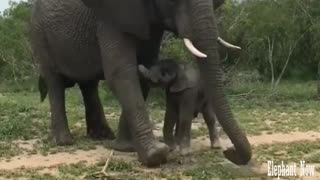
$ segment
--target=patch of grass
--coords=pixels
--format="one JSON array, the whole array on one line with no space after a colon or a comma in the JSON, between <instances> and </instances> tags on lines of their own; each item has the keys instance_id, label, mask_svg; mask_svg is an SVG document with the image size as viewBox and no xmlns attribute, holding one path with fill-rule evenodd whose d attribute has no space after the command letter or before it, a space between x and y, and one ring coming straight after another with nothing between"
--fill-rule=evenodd
<instances>
[{"instance_id":1,"label":"patch of grass","mask_svg":"<svg viewBox=\"0 0 320 180\"><path fill-rule=\"evenodd\" d=\"M108 166L109 170L119 172L129 172L133 170L133 166L132 163L127 162L123 160L119 159L115 160L115 159L111 161L110 160L109 168Z\"/></svg>"},{"instance_id":2,"label":"patch of grass","mask_svg":"<svg viewBox=\"0 0 320 180\"><path fill-rule=\"evenodd\" d=\"M34 138L38 138L48 134L50 121L50 114L48 104L48 102L40 103L39 97L38 93L20 92L18 93L7 93L3 94L0 98L0 106L1 110L0 115L0 140L7 140L22 139L26 140ZM67 102L66 107L68 118L68 122L71 127L81 119L83 119L84 115L84 110L83 106L79 105L79 101L75 93L67 93Z\"/></svg>"},{"instance_id":3,"label":"patch of grass","mask_svg":"<svg viewBox=\"0 0 320 180\"><path fill-rule=\"evenodd\" d=\"M85 111L80 91L75 88L66 90L66 106L69 128L75 140L75 145L68 147L58 147L52 143L49 139L50 130L49 130L51 118L50 115L48 99L41 103L40 102L39 92L18 91L13 93L10 92L0 93L0 141L4 141L9 142L20 139L24 140L35 139L41 139L40 143L35 147L43 154L53 153L63 151L71 151L75 149L81 149L85 150L94 149L96 144L100 144L102 141L92 141L86 137ZM119 113L110 118L108 115L117 111L116 107L111 106L106 108L107 116L106 118L110 126L114 129L116 129L118 123Z\"/></svg>"},{"instance_id":4,"label":"patch of grass","mask_svg":"<svg viewBox=\"0 0 320 180\"><path fill-rule=\"evenodd\" d=\"M8 158L21 154L23 151L19 146L13 143L7 142L0 142L0 160L2 160L4 158L8 159Z\"/></svg>"},{"instance_id":5,"label":"patch of grass","mask_svg":"<svg viewBox=\"0 0 320 180\"><path fill-rule=\"evenodd\" d=\"M87 166L85 162L80 162L80 163L68 165L63 165L58 167L59 172L59 176L61 179L66 178L71 178L80 177L86 174L91 174L100 170L97 166Z\"/></svg>"},{"instance_id":6,"label":"patch of grass","mask_svg":"<svg viewBox=\"0 0 320 180\"><path fill-rule=\"evenodd\" d=\"M38 81L34 81L39 77L33 76L32 78L31 76L24 79L16 80L1 79L0 84L0 92L5 93L19 93L23 91L24 92L38 92Z\"/></svg>"},{"instance_id":7,"label":"patch of grass","mask_svg":"<svg viewBox=\"0 0 320 180\"><path fill-rule=\"evenodd\" d=\"M100 172L103 167L105 163L106 162L102 162L95 165L86 165L85 161L80 163L68 165L63 165L58 167L59 171L58 175L59 179L78 179L82 177L86 176L86 179L94 179L94 177L101 176L101 178L103 178L103 174L97 174L95 173ZM143 177L144 175L135 174L136 171L133 170L133 168L132 164L119 159L112 159L108 167L107 172L111 174L113 177L114 173L118 174L116 176L116 178L125 179L134 179L137 177Z\"/></svg>"},{"instance_id":8,"label":"patch of grass","mask_svg":"<svg viewBox=\"0 0 320 180\"><path fill-rule=\"evenodd\" d=\"M277 88L273 92L271 89L270 83L262 82L246 82L240 81L227 88L228 95L235 97L241 98L245 97L247 98L268 97L271 101L276 100L280 101L283 100L294 100L298 102L308 100L314 100L317 93L317 82L315 81L300 82L290 81L282 81Z\"/></svg>"},{"instance_id":9,"label":"patch of grass","mask_svg":"<svg viewBox=\"0 0 320 180\"><path fill-rule=\"evenodd\" d=\"M42 111L38 108L31 105L35 105L27 102L30 96L22 97L20 98L16 96L11 95L7 95L4 97L0 98L0 110L1 108L0 117L0 140L26 139L24 140L30 139L36 136L40 136L42 133L46 132L46 126L47 126L46 122L41 120L46 117L46 113Z\"/></svg>"},{"instance_id":10,"label":"patch of grass","mask_svg":"<svg viewBox=\"0 0 320 180\"><path fill-rule=\"evenodd\" d=\"M31 170L21 169L23 170L9 171L0 170L0 178L11 179L17 179L21 178L26 179L43 180L56 180L56 177L53 176L48 174L40 174L36 171L38 170Z\"/></svg>"},{"instance_id":11,"label":"patch of grass","mask_svg":"<svg viewBox=\"0 0 320 180\"><path fill-rule=\"evenodd\" d=\"M319 154L315 154L311 156L306 156L311 153L312 153L316 150L320 149L320 141L312 141L314 142L306 141L302 141L298 142L290 143L288 144L282 143L270 145L262 145L255 148L254 151L257 156L256 158L258 162L266 163L269 160L279 161L290 162L294 162L298 163L301 160L306 160L308 164L309 163L319 163L320 159L320 155Z\"/></svg>"},{"instance_id":12,"label":"patch of grass","mask_svg":"<svg viewBox=\"0 0 320 180\"><path fill-rule=\"evenodd\" d=\"M212 164L210 165L197 167L197 168L186 170L184 171L184 175L193 177L191 178L194 179L209 180L212 179L214 177L220 177L224 179L229 179L232 177L230 172L229 172L220 164Z\"/></svg>"},{"instance_id":13,"label":"patch of grass","mask_svg":"<svg viewBox=\"0 0 320 180\"><path fill-rule=\"evenodd\" d=\"M201 150L203 151L195 152L192 154L185 157L180 157L184 160L181 164L177 164L173 169L170 165L170 163L176 163L175 161L182 161L178 158L174 161L169 163L169 164L162 167L161 172L161 177L172 179L183 179L187 178L198 179L230 179L239 177L250 178L258 176L257 174L253 172L249 169L242 168L234 165L226 161L221 152L222 151L210 150Z\"/></svg>"},{"instance_id":14,"label":"patch of grass","mask_svg":"<svg viewBox=\"0 0 320 180\"><path fill-rule=\"evenodd\" d=\"M72 153L78 150L82 150L87 151L91 150L96 149L97 145L102 145L104 144L106 140L104 141L92 140L86 137L80 136L75 136L74 139L74 144L70 146L59 146L54 143L48 139L42 139L37 143L34 145L34 149L35 151L41 153L39 154L45 155L54 154L60 152L67 152Z\"/></svg>"},{"instance_id":15,"label":"patch of grass","mask_svg":"<svg viewBox=\"0 0 320 180\"><path fill-rule=\"evenodd\" d=\"M320 101L315 98L316 92L316 82L293 83L284 81L284 82L280 84L276 92L271 93L269 85L264 83L249 83L239 84L239 86L230 88L228 92L228 95L231 106L236 118L240 121L241 126L250 134L258 135L263 131L271 133L278 132L288 132L293 130L298 131L319 131L320 127L319 119L320 115ZM254 92L250 91L254 89Z\"/></svg>"},{"instance_id":16,"label":"patch of grass","mask_svg":"<svg viewBox=\"0 0 320 180\"><path fill-rule=\"evenodd\" d=\"M192 138L195 138L203 136L209 136L209 134L207 126L202 126L197 129L192 129Z\"/></svg>"},{"instance_id":17,"label":"patch of grass","mask_svg":"<svg viewBox=\"0 0 320 180\"><path fill-rule=\"evenodd\" d=\"M39 170L41 171L41 169L33 169L34 170L28 169L23 169L12 171L0 171L0 177L2 177L10 179L15 179L22 178L40 180L66 180L64 179L72 180L76 180L85 175L88 174L96 172L100 170L98 166L94 166L94 165L87 166L85 162L79 162L81 163L66 165L61 165L56 168L58 168L58 172L50 175L51 174L46 173L39 173Z\"/></svg>"}]
</instances>

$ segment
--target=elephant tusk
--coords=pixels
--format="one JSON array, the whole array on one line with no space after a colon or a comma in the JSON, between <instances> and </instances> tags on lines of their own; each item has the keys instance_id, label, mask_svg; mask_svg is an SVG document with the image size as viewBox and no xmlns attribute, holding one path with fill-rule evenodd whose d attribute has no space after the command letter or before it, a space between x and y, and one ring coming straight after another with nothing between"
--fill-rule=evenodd
<instances>
[{"instance_id":1,"label":"elephant tusk","mask_svg":"<svg viewBox=\"0 0 320 180\"><path fill-rule=\"evenodd\" d=\"M241 47L233 45L229 43L222 39L223 38L218 37L218 42L225 46L225 47L233 49L237 49L241 50Z\"/></svg>"},{"instance_id":2,"label":"elephant tusk","mask_svg":"<svg viewBox=\"0 0 320 180\"><path fill-rule=\"evenodd\" d=\"M196 49L190 39L184 38L183 41L184 39L184 43L185 45L191 53L198 57L202 58L206 58L207 56L207 55L201 52L197 49Z\"/></svg>"}]
</instances>

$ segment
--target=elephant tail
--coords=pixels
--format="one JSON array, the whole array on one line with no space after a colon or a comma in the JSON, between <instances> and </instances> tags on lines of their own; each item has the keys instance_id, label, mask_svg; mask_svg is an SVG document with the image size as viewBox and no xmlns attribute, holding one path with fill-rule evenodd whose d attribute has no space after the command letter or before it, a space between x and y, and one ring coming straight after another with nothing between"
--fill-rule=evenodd
<instances>
[{"instance_id":1,"label":"elephant tail","mask_svg":"<svg viewBox=\"0 0 320 180\"><path fill-rule=\"evenodd\" d=\"M42 103L45 99L48 93L48 90L47 85L44 78L40 75L38 81L38 88L40 92L40 99Z\"/></svg>"}]
</instances>

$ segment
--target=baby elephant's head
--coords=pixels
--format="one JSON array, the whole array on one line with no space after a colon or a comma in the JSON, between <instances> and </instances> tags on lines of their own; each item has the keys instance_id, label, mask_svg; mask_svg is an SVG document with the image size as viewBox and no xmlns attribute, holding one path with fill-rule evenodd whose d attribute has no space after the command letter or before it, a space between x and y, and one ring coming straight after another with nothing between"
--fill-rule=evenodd
<instances>
[{"instance_id":1,"label":"baby elephant's head","mask_svg":"<svg viewBox=\"0 0 320 180\"><path fill-rule=\"evenodd\" d=\"M177 63L174 60L170 59L166 59L158 61L155 65L154 65L149 68L149 69L142 65L138 65L138 69L141 75L146 79L147 79L151 86L158 87L167 87L171 85L174 81L176 79L179 67Z\"/></svg>"}]
</instances>

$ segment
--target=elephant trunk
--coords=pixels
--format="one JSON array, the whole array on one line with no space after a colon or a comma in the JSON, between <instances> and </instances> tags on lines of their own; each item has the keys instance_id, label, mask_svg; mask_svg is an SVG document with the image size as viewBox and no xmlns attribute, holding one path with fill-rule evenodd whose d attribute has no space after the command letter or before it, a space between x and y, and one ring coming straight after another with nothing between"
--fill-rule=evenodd
<instances>
[{"instance_id":1,"label":"elephant trunk","mask_svg":"<svg viewBox=\"0 0 320 180\"><path fill-rule=\"evenodd\" d=\"M148 79L152 79L151 76L150 70L148 69L143 65L139 65L138 67L138 71L142 74L143 77Z\"/></svg>"},{"instance_id":2,"label":"elephant trunk","mask_svg":"<svg viewBox=\"0 0 320 180\"><path fill-rule=\"evenodd\" d=\"M191 14L192 35L193 33L192 41L196 47L200 49L203 53L207 55L207 58L199 58L197 61L200 72L201 78L203 78L205 91L207 96L214 106L217 118L226 133L234 145L234 148L230 148L224 152L225 157L237 165L245 165L250 161L252 154L250 144L244 131L239 126L233 115L224 93L224 88L222 80L223 72L220 66L219 56L217 48L218 36L216 20L213 11L213 5L212 0L190 0Z\"/></svg>"}]
</instances>

